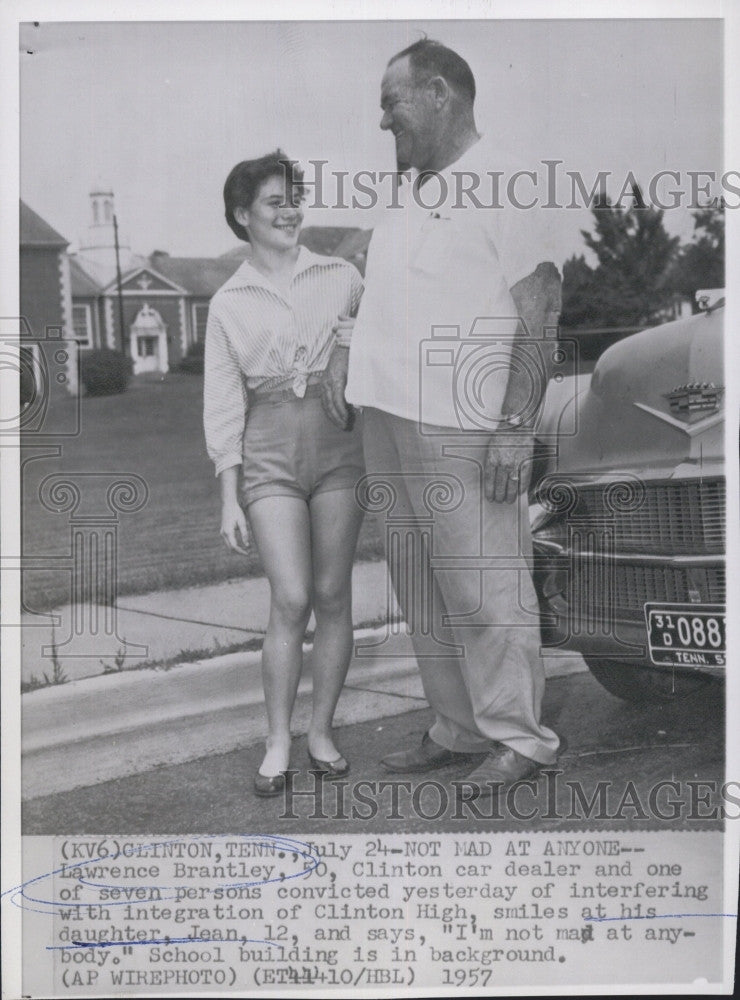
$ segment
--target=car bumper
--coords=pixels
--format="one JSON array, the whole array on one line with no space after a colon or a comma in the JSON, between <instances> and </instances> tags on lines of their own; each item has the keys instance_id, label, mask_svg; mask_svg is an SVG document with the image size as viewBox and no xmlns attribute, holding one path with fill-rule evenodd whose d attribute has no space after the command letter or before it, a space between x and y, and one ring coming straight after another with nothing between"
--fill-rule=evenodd
<instances>
[{"instance_id":1,"label":"car bumper","mask_svg":"<svg viewBox=\"0 0 740 1000\"><path fill-rule=\"evenodd\" d=\"M540 603L543 646L582 653L586 658L602 658L665 671L682 670L720 676L725 674L725 666L714 661L716 657L699 653L675 654L680 663L656 663L649 645L646 605L662 603L673 606L703 607L725 605L725 566L722 557L693 556L665 557L608 553L570 552L553 542L542 542L535 537L535 560L534 579Z\"/></svg>"}]
</instances>

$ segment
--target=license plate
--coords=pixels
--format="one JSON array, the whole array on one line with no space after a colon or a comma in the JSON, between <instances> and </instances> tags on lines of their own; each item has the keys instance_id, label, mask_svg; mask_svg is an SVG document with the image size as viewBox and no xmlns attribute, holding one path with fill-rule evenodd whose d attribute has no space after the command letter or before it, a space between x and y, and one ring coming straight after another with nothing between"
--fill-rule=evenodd
<instances>
[{"instance_id":1,"label":"license plate","mask_svg":"<svg viewBox=\"0 0 740 1000\"><path fill-rule=\"evenodd\" d=\"M656 665L707 666L725 666L725 610L723 606L705 605L645 604L645 613L651 661Z\"/></svg>"}]
</instances>

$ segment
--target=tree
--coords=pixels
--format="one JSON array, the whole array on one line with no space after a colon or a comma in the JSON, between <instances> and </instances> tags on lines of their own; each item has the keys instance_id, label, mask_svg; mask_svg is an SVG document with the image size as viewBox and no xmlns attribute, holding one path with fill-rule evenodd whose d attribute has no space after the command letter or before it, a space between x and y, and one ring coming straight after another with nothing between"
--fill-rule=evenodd
<instances>
[{"instance_id":1,"label":"tree","mask_svg":"<svg viewBox=\"0 0 740 1000\"><path fill-rule=\"evenodd\" d=\"M697 210L692 213L694 222L694 234L691 242L682 247L674 266L672 276L672 285L676 292L686 296L691 300L693 310L697 311L695 296L697 290L707 288L723 288L725 283L725 205L721 199L718 205Z\"/></svg>"},{"instance_id":2,"label":"tree","mask_svg":"<svg viewBox=\"0 0 740 1000\"><path fill-rule=\"evenodd\" d=\"M583 254L571 256L563 265L562 305L560 321L564 326L574 328L600 325L595 301L596 295L594 287L595 271L587 263Z\"/></svg>"},{"instance_id":3,"label":"tree","mask_svg":"<svg viewBox=\"0 0 740 1000\"><path fill-rule=\"evenodd\" d=\"M645 205L639 186L632 185L632 205L625 209L611 203L605 195L598 196L592 209L594 220L594 234L581 230L585 243L594 253L599 264L592 269L582 256L570 258L564 269L563 310L560 317L563 325L577 326L586 323L602 327L645 326L659 322L663 311L670 305L673 292L672 269L679 241L678 237L670 237L663 224L663 212Z\"/></svg>"}]
</instances>

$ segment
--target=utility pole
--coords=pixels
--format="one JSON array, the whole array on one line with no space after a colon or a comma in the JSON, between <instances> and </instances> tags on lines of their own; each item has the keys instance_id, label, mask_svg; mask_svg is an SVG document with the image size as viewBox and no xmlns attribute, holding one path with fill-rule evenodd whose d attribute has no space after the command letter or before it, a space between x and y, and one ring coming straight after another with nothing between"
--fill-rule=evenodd
<instances>
[{"instance_id":1,"label":"utility pole","mask_svg":"<svg viewBox=\"0 0 740 1000\"><path fill-rule=\"evenodd\" d=\"M117 294L118 302L119 322L121 333L121 344L123 353L128 356L129 350L129 345L124 323L122 288L119 249L118 226L116 214L114 212L113 218L115 251L117 284Z\"/></svg>"}]
</instances>

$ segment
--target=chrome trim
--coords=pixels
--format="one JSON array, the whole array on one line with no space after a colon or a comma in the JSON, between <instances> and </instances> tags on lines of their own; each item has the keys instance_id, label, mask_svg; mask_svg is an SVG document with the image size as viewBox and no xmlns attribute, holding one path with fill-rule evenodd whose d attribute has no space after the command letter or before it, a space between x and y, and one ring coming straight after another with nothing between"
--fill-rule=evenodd
<instances>
[{"instance_id":1,"label":"chrome trim","mask_svg":"<svg viewBox=\"0 0 740 1000\"><path fill-rule=\"evenodd\" d=\"M551 540L540 539L534 536L533 543L544 548L549 548L556 556L571 558L599 558L616 562L637 563L646 563L676 566L705 566L709 567L724 566L725 562L724 555L662 555L638 553L618 553L596 552L588 550L572 550Z\"/></svg>"},{"instance_id":2,"label":"chrome trim","mask_svg":"<svg viewBox=\"0 0 740 1000\"><path fill-rule=\"evenodd\" d=\"M711 458L703 458L701 462L686 459L663 466L651 465L648 471L645 467L612 466L597 472L592 471L566 470L552 469L543 475L542 480L553 477L568 482L576 489L589 489L609 485L630 476L638 478L646 489L668 485L679 485L711 483L716 482L724 488L726 484L725 477L725 462L723 458L715 456ZM551 516L557 516L557 512L547 512ZM530 504L530 510L539 501ZM539 482L534 488L539 488ZM662 475L655 474L662 471Z\"/></svg>"},{"instance_id":3,"label":"chrome trim","mask_svg":"<svg viewBox=\"0 0 740 1000\"><path fill-rule=\"evenodd\" d=\"M633 405L638 408L688 435L692 438L708 430L712 427L724 421L724 413L718 413L692 423L677 419L667 413L660 411L642 403L634 402Z\"/></svg>"},{"instance_id":4,"label":"chrome trim","mask_svg":"<svg viewBox=\"0 0 740 1000\"><path fill-rule=\"evenodd\" d=\"M540 539L533 535L533 544L539 546L553 550L554 554L558 555L567 554L565 547L556 542L552 541L553 540Z\"/></svg>"}]
</instances>

